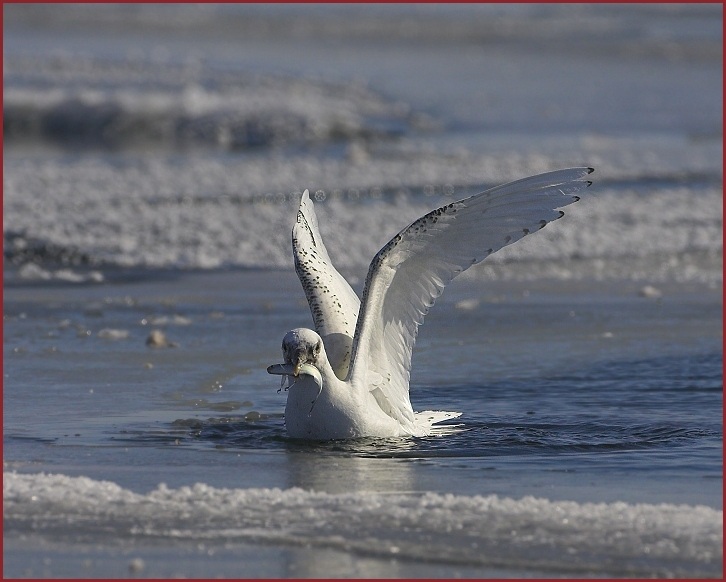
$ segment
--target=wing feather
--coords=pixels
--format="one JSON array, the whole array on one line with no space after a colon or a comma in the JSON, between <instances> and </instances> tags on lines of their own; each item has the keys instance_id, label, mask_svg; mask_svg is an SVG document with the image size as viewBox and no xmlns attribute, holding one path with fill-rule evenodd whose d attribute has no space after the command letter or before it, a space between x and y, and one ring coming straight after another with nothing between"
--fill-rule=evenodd
<instances>
[{"instance_id":1,"label":"wing feather","mask_svg":"<svg viewBox=\"0 0 726 582\"><path fill-rule=\"evenodd\" d=\"M364 288L362 307L355 331L349 379L353 384L370 375L377 380L371 387L382 408L405 425L413 426L414 416L408 393L412 352L418 327L445 287L454 277L498 250L543 227L565 214L558 209L579 200L575 193L591 184L583 178L592 172L592 168L572 168L538 175L496 187L466 199L443 206L418 219L400 232L378 252L371 263Z\"/></svg>"},{"instance_id":2,"label":"wing feather","mask_svg":"<svg viewBox=\"0 0 726 582\"><path fill-rule=\"evenodd\" d=\"M340 379L344 379L348 374L353 338L360 305L360 300L343 276L334 268L319 231L317 217L307 189L302 196L296 222L292 230L292 244L295 268L307 298L317 333L322 337L331 366Z\"/></svg>"}]
</instances>

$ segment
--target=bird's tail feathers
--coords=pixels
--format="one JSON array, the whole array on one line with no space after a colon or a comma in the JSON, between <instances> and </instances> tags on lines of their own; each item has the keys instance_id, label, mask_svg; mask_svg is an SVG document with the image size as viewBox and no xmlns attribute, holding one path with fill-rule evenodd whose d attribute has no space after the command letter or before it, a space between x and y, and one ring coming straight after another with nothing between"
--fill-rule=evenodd
<instances>
[{"instance_id":1,"label":"bird's tail feathers","mask_svg":"<svg viewBox=\"0 0 726 582\"><path fill-rule=\"evenodd\" d=\"M416 424L425 429L427 435L447 435L456 433L465 430L462 424L451 424L436 426L438 423L460 417L462 414L461 412L439 411L433 411L429 410L415 413Z\"/></svg>"}]
</instances>

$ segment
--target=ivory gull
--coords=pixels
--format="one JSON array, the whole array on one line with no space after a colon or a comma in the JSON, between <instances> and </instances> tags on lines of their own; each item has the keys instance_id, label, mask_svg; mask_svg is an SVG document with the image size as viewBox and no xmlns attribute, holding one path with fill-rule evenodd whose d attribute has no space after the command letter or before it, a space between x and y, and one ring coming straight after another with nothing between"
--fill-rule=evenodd
<instances>
[{"instance_id":1,"label":"ivory gull","mask_svg":"<svg viewBox=\"0 0 726 582\"><path fill-rule=\"evenodd\" d=\"M316 331L300 328L287 332L282 343L284 363L269 366L267 372L281 376L290 383L285 411L285 426L290 437L322 440L367 437L424 436L438 431L433 425L460 416L458 412L427 411L414 413L409 396L410 365L417 329L445 287L457 275L501 249L564 215L560 209L580 199L576 194L592 183L584 178L594 169L580 167L549 172L505 184L431 211L400 231L377 253L370 264L361 301L341 274L334 268L320 235L315 211L307 190L303 193L291 238L295 267L309 303Z\"/></svg>"}]
</instances>

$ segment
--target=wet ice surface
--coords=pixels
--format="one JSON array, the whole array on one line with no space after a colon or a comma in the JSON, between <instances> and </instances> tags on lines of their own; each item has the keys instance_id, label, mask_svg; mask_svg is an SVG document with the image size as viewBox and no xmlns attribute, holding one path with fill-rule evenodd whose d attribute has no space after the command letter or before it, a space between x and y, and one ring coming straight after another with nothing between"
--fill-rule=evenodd
<instances>
[{"instance_id":1,"label":"wet ice surface","mask_svg":"<svg viewBox=\"0 0 726 582\"><path fill-rule=\"evenodd\" d=\"M335 576L339 577L718 576L722 569L722 107L721 6L601 6L349 7L159 6L37 7L7 6L4 33L4 575L9 576ZM289 235L300 191L311 189L331 256L359 292L369 259L397 231L436 206L533 173L576 165L594 165L594 185L562 220L495 255L453 282L428 316L414 352L411 393L414 409L462 410L465 431L439 438L322 443L293 442L284 432L285 394L264 369L278 359L284 332L311 321L292 263Z\"/></svg>"}]
</instances>

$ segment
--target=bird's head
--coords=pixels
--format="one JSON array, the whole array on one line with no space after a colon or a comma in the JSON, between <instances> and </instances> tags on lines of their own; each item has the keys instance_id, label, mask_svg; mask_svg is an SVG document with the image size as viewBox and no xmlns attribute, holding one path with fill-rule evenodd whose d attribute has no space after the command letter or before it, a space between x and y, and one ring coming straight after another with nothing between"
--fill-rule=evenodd
<instances>
[{"instance_id":1,"label":"bird's head","mask_svg":"<svg viewBox=\"0 0 726 582\"><path fill-rule=\"evenodd\" d=\"M319 361L324 352L323 340L317 333L309 329L301 328L290 330L283 338L282 347L283 357L286 364L292 364L295 376L299 375L301 366L305 364L310 364L320 369Z\"/></svg>"},{"instance_id":2,"label":"bird's head","mask_svg":"<svg viewBox=\"0 0 726 582\"><path fill-rule=\"evenodd\" d=\"M268 373L280 375L297 377L301 374L312 376L318 385L322 387L322 377L320 371L323 367L326 357L322 338L314 331L303 328L298 328L290 331L283 337L282 349L284 364L276 364L267 368Z\"/></svg>"}]
</instances>

